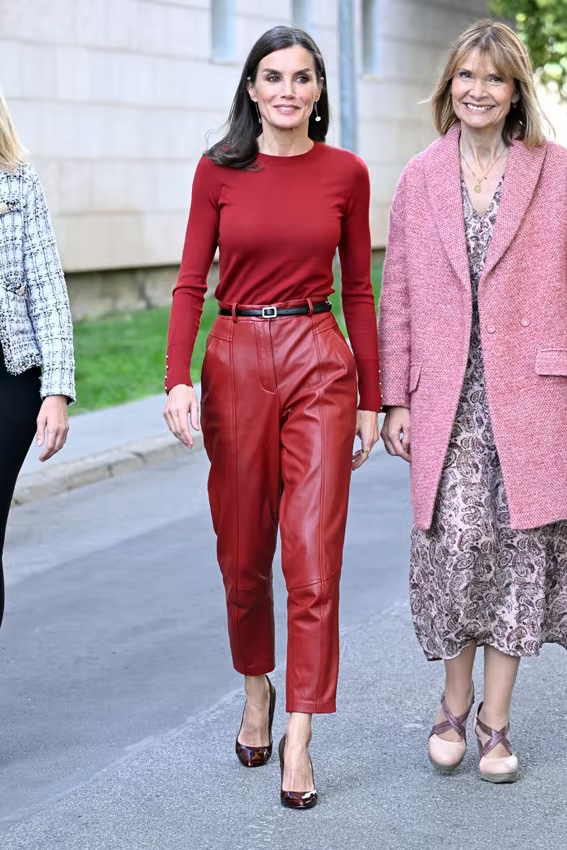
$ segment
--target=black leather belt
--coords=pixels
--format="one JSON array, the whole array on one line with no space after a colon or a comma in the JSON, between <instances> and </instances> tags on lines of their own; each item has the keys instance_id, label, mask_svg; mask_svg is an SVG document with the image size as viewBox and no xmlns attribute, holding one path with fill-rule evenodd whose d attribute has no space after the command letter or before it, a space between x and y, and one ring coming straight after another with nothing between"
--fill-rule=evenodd
<instances>
[{"instance_id":1,"label":"black leather belt","mask_svg":"<svg viewBox=\"0 0 567 850\"><path fill-rule=\"evenodd\" d=\"M237 317L259 317L267 319L274 319L280 317L285 317L301 315L309 315L310 311L308 304L286 307L267 306L259 308L244 309L238 308L234 311ZM323 313L331 311L333 305L328 301L316 302L312 304L312 312L316 314ZM231 309L225 308L219 308L219 315L230 316L233 314Z\"/></svg>"}]
</instances>

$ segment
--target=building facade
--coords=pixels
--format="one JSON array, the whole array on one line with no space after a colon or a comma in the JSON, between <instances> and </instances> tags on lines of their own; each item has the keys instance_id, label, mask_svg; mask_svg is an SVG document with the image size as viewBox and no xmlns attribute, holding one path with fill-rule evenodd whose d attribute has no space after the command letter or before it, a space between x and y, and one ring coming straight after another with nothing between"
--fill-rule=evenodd
<instances>
[{"instance_id":1,"label":"building facade","mask_svg":"<svg viewBox=\"0 0 567 850\"><path fill-rule=\"evenodd\" d=\"M207 142L225 121L245 56L255 39L267 28L281 23L301 25L312 33L325 55L333 119L328 142L340 145L337 0L49 0L0 0L2 86L14 115L20 135L40 173L49 200L76 316L133 306L145 306L168 299L181 252L194 168ZM356 0L356 28L358 124L359 153L368 163L372 180L372 229L375 248L385 245L388 212L398 175L408 160L435 137L426 98L452 39L469 23L486 14L486 0Z\"/></svg>"}]
</instances>

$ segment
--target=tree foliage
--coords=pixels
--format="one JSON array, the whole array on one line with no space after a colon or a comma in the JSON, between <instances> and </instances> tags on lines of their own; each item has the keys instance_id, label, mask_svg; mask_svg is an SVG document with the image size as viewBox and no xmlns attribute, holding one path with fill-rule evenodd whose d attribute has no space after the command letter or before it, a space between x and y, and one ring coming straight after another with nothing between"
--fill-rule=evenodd
<instances>
[{"instance_id":1,"label":"tree foliage","mask_svg":"<svg viewBox=\"0 0 567 850\"><path fill-rule=\"evenodd\" d=\"M515 21L518 32L528 49L533 65L541 80L547 87L560 93L563 98L567 99L567 0L491 0L490 4L493 14Z\"/></svg>"}]
</instances>

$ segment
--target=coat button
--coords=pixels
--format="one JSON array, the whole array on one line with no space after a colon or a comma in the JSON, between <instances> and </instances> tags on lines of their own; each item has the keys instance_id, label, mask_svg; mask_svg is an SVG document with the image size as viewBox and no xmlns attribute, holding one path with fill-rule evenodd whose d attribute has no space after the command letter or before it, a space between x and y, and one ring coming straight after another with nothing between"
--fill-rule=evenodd
<instances>
[{"instance_id":1,"label":"coat button","mask_svg":"<svg viewBox=\"0 0 567 850\"><path fill-rule=\"evenodd\" d=\"M496 330L495 326L491 325L487 325L486 327L487 333L492 334L493 334L497 331Z\"/></svg>"},{"instance_id":2,"label":"coat button","mask_svg":"<svg viewBox=\"0 0 567 850\"><path fill-rule=\"evenodd\" d=\"M521 326L524 327L528 327L530 324L530 319L526 317L523 317L520 322Z\"/></svg>"}]
</instances>

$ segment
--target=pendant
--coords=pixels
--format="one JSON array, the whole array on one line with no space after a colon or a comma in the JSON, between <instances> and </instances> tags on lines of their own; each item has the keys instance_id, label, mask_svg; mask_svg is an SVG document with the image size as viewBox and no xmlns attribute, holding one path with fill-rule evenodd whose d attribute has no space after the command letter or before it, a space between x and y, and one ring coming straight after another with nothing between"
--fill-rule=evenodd
<instances>
[{"instance_id":1,"label":"pendant","mask_svg":"<svg viewBox=\"0 0 567 850\"><path fill-rule=\"evenodd\" d=\"M474 187L474 191L477 193L481 193L482 191L482 187L481 182L478 182Z\"/></svg>"}]
</instances>

